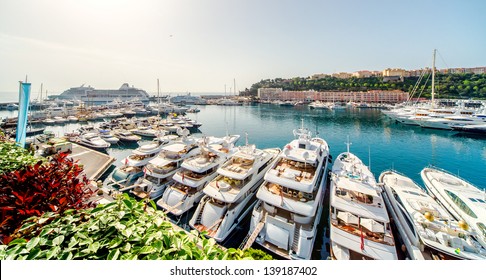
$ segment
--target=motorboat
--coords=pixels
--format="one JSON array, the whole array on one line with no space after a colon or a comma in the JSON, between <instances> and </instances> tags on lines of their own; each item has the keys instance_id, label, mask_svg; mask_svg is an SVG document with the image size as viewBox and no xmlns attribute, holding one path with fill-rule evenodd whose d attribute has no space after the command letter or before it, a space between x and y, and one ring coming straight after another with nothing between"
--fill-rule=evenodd
<instances>
[{"instance_id":1,"label":"motorboat","mask_svg":"<svg viewBox=\"0 0 486 280\"><path fill-rule=\"evenodd\" d=\"M421 187L408 177L393 170L386 170L379 176L379 181L383 190L383 196L387 209L394 221L403 243L406 246L407 252L411 259L422 260L472 259L486 259L486 251L473 237L475 233L466 228L462 223L451 216L444 207L435 200Z\"/></svg>"},{"instance_id":2,"label":"motorboat","mask_svg":"<svg viewBox=\"0 0 486 280\"><path fill-rule=\"evenodd\" d=\"M255 194L263 179L264 174L270 167L276 159L281 150L279 148L261 149L257 149L255 145L250 145L247 144L241 147L230 159L217 170L217 176L203 189L204 195L189 222L190 226L200 232L207 232L207 236L213 238L218 242L223 242L238 225L252 208L256 202Z\"/></svg>"},{"instance_id":3,"label":"motorboat","mask_svg":"<svg viewBox=\"0 0 486 280\"><path fill-rule=\"evenodd\" d=\"M310 131L303 127L294 131L295 139L286 145L277 160L265 174L264 181L257 193L258 202L253 209L249 232L244 246L249 247L253 241L269 251L286 259L311 259L313 248L317 235L317 228L322 213L327 177L327 168L329 160L329 148L327 142L321 138L313 137Z\"/></svg>"},{"instance_id":4,"label":"motorboat","mask_svg":"<svg viewBox=\"0 0 486 280\"><path fill-rule=\"evenodd\" d=\"M329 109L327 105L327 104L323 103L325 102L319 101L316 101L312 102L308 105L310 109Z\"/></svg>"},{"instance_id":5,"label":"motorboat","mask_svg":"<svg viewBox=\"0 0 486 280\"><path fill-rule=\"evenodd\" d=\"M97 133L84 133L79 136L77 143L90 148L100 150L105 150L105 149L110 147L111 145L100 137Z\"/></svg>"},{"instance_id":6,"label":"motorboat","mask_svg":"<svg viewBox=\"0 0 486 280\"><path fill-rule=\"evenodd\" d=\"M143 145L132 151L132 154L131 154L123 159L122 162L124 165L133 166L140 166L142 167L148 164L149 161L157 157L163 146L156 143L149 143L151 144L147 144Z\"/></svg>"},{"instance_id":7,"label":"motorboat","mask_svg":"<svg viewBox=\"0 0 486 280\"><path fill-rule=\"evenodd\" d=\"M161 199L156 204L167 212L177 216L181 215L199 203L204 194L203 190L206 185L216 177L218 168L230 157L234 154L235 150L234 146L226 147L220 144L207 144L201 146L201 154L187 159L181 164L181 168L173 175L173 183L165 190Z\"/></svg>"},{"instance_id":8,"label":"motorboat","mask_svg":"<svg viewBox=\"0 0 486 280\"><path fill-rule=\"evenodd\" d=\"M179 168L185 159L199 154L200 150L198 146L194 143L180 141L168 144L162 147L157 157L151 159L144 168L144 177L139 179L134 185L119 190L124 191L130 190L130 193L141 199L149 197L151 199L156 199L162 195L167 186L169 186L172 181L172 177Z\"/></svg>"},{"instance_id":9,"label":"motorboat","mask_svg":"<svg viewBox=\"0 0 486 280\"><path fill-rule=\"evenodd\" d=\"M463 224L465 228L470 228L476 232L476 239L486 250L486 189L481 190L477 187L463 179L447 171L434 167L426 167L421 172L421 177L429 193L436 199L458 220Z\"/></svg>"},{"instance_id":10,"label":"motorboat","mask_svg":"<svg viewBox=\"0 0 486 280\"><path fill-rule=\"evenodd\" d=\"M136 128L131 130L130 130L133 134L138 135L144 137L155 138L159 134L159 130L153 129L152 127L148 126L140 126Z\"/></svg>"},{"instance_id":11,"label":"motorboat","mask_svg":"<svg viewBox=\"0 0 486 280\"><path fill-rule=\"evenodd\" d=\"M135 135L131 132L127 130L117 130L113 132L114 136L118 138L121 142L137 142L141 140L141 137L137 135Z\"/></svg>"},{"instance_id":12,"label":"motorboat","mask_svg":"<svg viewBox=\"0 0 486 280\"><path fill-rule=\"evenodd\" d=\"M394 237L391 229L389 216L382 197L381 190L377 185L375 178L367 166L355 155L349 152L349 140L347 146L347 151L338 155L332 166L330 186L330 228L331 258L341 260L369 259L386 260L398 260Z\"/></svg>"},{"instance_id":13,"label":"motorboat","mask_svg":"<svg viewBox=\"0 0 486 280\"><path fill-rule=\"evenodd\" d=\"M486 135L486 123L482 124L469 125L455 126L451 126L453 130L463 132L472 133L476 133Z\"/></svg>"},{"instance_id":14,"label":"motorboat","mask_svg":"<svg viewBox=\"0 0 486 280\"><path fill-rule=\"evenodd\" d=\"M99 135L102 139L111 144L115 144L119 142L119 139L112 134L110 130L104 129L100 129L99 131Z\"/></svg>"}]
</instances>

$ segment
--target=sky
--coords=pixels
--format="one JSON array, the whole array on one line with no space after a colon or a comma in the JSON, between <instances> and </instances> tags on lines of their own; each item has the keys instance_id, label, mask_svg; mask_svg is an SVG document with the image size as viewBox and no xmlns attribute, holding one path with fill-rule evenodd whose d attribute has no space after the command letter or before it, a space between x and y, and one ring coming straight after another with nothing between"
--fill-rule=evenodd
<instances>
[{"instance_id":1,"label":"sky","mask_svg":"<svg viewBox=\"0 0 486 280\"><path fill-rule=\"evenodd\" d=\"M438 49L436 67L441 68L486 66L486 1L480 0L387 0L301 0L133 0L0 0L0 91L18 91L18 82L27 76L33 90L37 92L41 85L51 93L60 93L66 89L84 84L100 89L117 89L125 82L152 93L157 92L157 78L162 92L208 92L219 93L240 91L263 79L305 77L318 73L353 72L361 70L382 70L386 68L420 69L431 65L433 49Z\"/></svg>"}]
</instances>

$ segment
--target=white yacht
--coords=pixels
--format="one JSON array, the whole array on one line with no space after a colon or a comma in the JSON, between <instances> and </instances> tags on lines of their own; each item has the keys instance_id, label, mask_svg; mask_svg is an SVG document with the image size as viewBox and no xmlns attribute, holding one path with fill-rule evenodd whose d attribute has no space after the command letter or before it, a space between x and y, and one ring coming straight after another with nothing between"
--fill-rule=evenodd
<instances>
[{"instance_id":1,"label":"white yacht","mask_svg":"<svg viewBox=\"0 0 486 280\"><path fill-rule=\"evenodd\" d=\"M325 194L329 156L329 147L325 140L312 136L310 130L303 128L294 130L294 134L297 138L286 145L275 163L265 174L264 181L257 193L258 202L253 209L249 232L244 247L249 247L254 241L270 251L287 259L310 259L317 233L317 229L323 208L323 199Z\"/></svg>"},{"instance_id":2,"label":"white yacht","mask_svg":"<svg viewBox=\"0 0 486 280\"><path fill-rule=\"evenodd\" d=\"M439 201L457 220L462 221L466 228L469 227L476 232L476 239L486 250L486 189L480 190L475 186L461 178L446 171L436 168L428 167L421 170L421 177L429 193Z\"/></svg>"},{"instance_id":3,"label":"white yacht","mask_svg":"<svg viewBox=\"0 0 486 280\"><path fill-rule=\"evenodd\" d=\"M261 150L252 145L247 145L243 146L222 166L217 170L218 176L208 184L202 191L206 194L199 203L189 223L190 226L200 232L207 232L208 236L213 238L219 242L224 241L256 203L255 194L263 179L264 174L270 167L276 159L281 150L277 148L273 148Z\"/></svg>"},{"instance_id":4,"label":"white yacht","mask_svg":"<svg viewBox=\"0 0 486 280\"><path fill-rule=\"evenodd\" d=\"M127 130L118 130L113 132L114 136L118 138L121 142L137 142L141 140L141 137L137 135L135 135L131 132Z\"/></svg>"},{"instance_id":5,"label":"white yacht","mask_svg":"<svg viewBox=\"0 0 486 280\"><path fill-rule=\"evenodd\" d=\"M383 195L388 211L393 219L404 244L411 259L424 260L467 259L486 259L486 252L476 240L472 237L473 233L467 229L447 212L444 208L413 181L404 175L392 170L388 170L381 173L379 181L383 189Z\"/></svg>"},{"instance_id":6,"label":"white yacht","mask_svg":"<svg viewBox=\"0 0 486 280\"><path fill-rule=\"evenodd\" d=\"M146 165L151 160L158 156L159 152L162 150L163 146L156 143L149 143L151 144L147 144L143 145L132 151L132 154L123 159L122 162L124 165L133 166L140 166L142 167Z\"/></svg>"},{"instance_id":7,"label":"white yacht","mask_svg":"<svg viewBox=\"0 0 486 280\"><path fill-rule=\"evenodd\" d=\"M235 150L234 146L224 146L220 144L210 144L206 145L202 145L200 154L191 158L186 159L182 164L180 169L172 177L174 182L165 190L161 199L156 204L166 211L176 216L180 216L194 206L198 204L204 194L203 190L207 183L214 179L217 175L216 171L226 160L234 154Z\"/></svg>"},{"instance_id":8,"label":"white yacht","mask_svg":"<svg viewBox=\"0 0 486 280\"><path fill-rule=\"evenodd\" d=\"M158 136L159 132L159 130L154 129L150 126L138 126L137 128L130 130L133 134L138 135L144 137L154 138Z\"/></svg>"},{"instance_id":9,"label":"white yacht","mask_svg":"<svg viewBox=\"0 0 486 280\"><path fill-rule=\"evenodd\" d=\"M133 185L136 181L138 179L144 175L142 167L138 166L133 166L123 165L122 167L116 168L109 178L108 181L107 186L115 188L122 188Z\"/></svg>"},{"instance_id":10,"label":"white yacht","mask_svg":"<svg viewBox=\"0 0 486 280\"><path fill-rule=\"evenodd\" d=\"M349 142L347 142L348 149L337 157L332 167L330 187L330 228L331 258L340 260L359 259L398 260L395 243L390 224L390 220L381 194L381 190L377 185L374 176L369 169L357 156L349 152Z\"/></svg>"},{"instance_id":11,"label":"white yacht","mask_svg":"<svg viewBox=\"0 0 486 280\"><path fill-rule=\"evenodd\" d=\"M185 159L193 156L199 154L199 147L190 139L185 139L182 141L176 142L163 146L158 156L151 160L149 162L144 168L144 177L139 179L136 183L131 186L119 190L124 191L130 190L131 193L140 198L145 198L148 196L152 199L156 199L162 195L165 189L171 182L172 177Z\"/></svg>"},{"instance_id":12,"label":"white yacht","mask_svg":"<svg viewBox=\"0 0 486 280\"><path fill-rule=\"evenodd\" d=\"M90 133L85 133L80 135L78 139L77 143L90 148L99 150L103 150L110 147L112 145L111 144L102 139L97 133L93 133L89 132Z\"/></svg>"},{"instance_id":13,"label":"white yacht","mask_svg":"<svg viewBox=\"0 0 486 280\"><path fill-rule=\"evenodd\" d=\"M112 134L110 130L102 129L99 130L99 135L102 139L111 144L115 144L119 142L119 139Z\"/></svg>"}]
</instances>

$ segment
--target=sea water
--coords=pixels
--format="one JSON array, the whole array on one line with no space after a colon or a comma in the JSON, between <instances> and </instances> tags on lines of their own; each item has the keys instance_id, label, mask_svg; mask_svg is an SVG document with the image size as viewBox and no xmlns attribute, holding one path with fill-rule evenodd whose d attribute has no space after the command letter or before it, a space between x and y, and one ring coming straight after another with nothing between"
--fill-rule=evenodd
<instances>
[{"instance_id":1,"label":"sea water","mask_svg":"<svg viewBox=\"0 0 486 280\"><path fill-rule=\"evenodd\" d=\"M377 179L382 171L392 168L409 177L423 187L419 172L425 167L431 165L447 170L463 178L482 189L486 189L486 138L452 131L437 130L399 124L392 122L378 109L364 109L350 108L334 111L322 109L311 109L305 106L286 107L268 104L257 104L241 106L224 106L208 105L196 106L202 110L198 113L191 113L186 115L203 124L196 135L223 136L227 133L242 135L237 145L244 145L246 140L251 144L255 144L259 148L282 147L294 139L293 130L303 125L311 130L314 136L322 137L329 144L331 156L335 158L347 149L345 142L349 136L350 151L359 157L371 170ZM324 209L314 250L313 259L324 259L328 257L328 234L327 229L328 209ZM114 167L122 165L122 159L131 153L138 145L127 146L114 145L106 151L117 159L108 173L113 171ZM67 132L72 132L82 124L72 123L58 126L51 126L45 129L54 132L60 136ZM0 116L16 116L17 112L0 111ZM247 225L242 225L239 229L242 233L237 236L245 237L247 230ZM140 145L151 142L145 138Z\"/></svg>"}]
</instances>

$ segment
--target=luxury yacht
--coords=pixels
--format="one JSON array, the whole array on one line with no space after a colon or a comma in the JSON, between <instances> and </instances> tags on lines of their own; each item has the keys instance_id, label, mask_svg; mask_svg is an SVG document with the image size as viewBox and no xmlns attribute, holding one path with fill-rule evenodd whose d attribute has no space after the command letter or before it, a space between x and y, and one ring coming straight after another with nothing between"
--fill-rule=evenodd
<instances>
[{"instance_id":1,"label":"luxury yacht","mask_svg":"<svg viewBox=\"0 0 486 280\"><path fill-rule=\"evenodd\" d=\"M180 167L182 162L186 159L199 154L199 148L192 139L183 138L183 140L165 145L162 148L158 156L148 162L148 163L144 168L144 178L139 178L137 182L131 186L119 190L124 191L130 190L131 193L139 198L145 198L149 195L150 199L155 199L161 196L166 188L171 182L171 178Z\"/></svg>"},{"instance_id":2,"label":"luxury yacht","mask_svg":"<svg viewBox=\"0 0 486 280\"><path fill-rule=\"evenodd\" d=\"M131 132L126 130L120 130L113 132L114 136L118 138L121 142L137 142L141 140L141 137L137 135L135 135Z\"/></svg>"},{"instance_id":3,"label":"luxury yacht","mask_svg":"<svg viewBox=\"0 0 486 280\"><path fill-rule=\"evenodd\" d=\"M99 150L105 150L105 149L110 147L111 145L100 137L98 134L94 133L84 133L79 136L77 143L84 146L94 149Z\"/></svg>"},{"instance_id":4,"label":"luxury yacht","mask_svg":"<svg viewBox=\"0 0 486 280\"><path fill-rule=\"evenodd\" d=\"M214 179L217 175L216 171L226 160L234 154L235 150L232 142L229 146L224 146L220 144L210 144L202 145L200 154L191 158L186 159L182 164L180 169L173 176L173 183L164 192L162 197L156 204L166 211L176 216L180 216L194 206L198 204L204 194L203 190L207 183Z\"/></svg>"},{"instance_id":5,"label":"luxury yacht","mask_svg":"<svg viewBox=\"0 0 486 280\"><path fill-rule=\"evenodd\" d=\"M200 232L207 232L208 236L213 238L219 242L223 242L236 227L256 203L255 194L263 179L264 174L270 167L276 159L281 150L277 148L273 148L261 150L248 143L240 148L226 163L217 170L217 177L210 182L202 191L206 194L199 203L194 214L189 222L189 225Z\"/></svg>"},{"instance_id":6,"label":"luxury yacht","mask_svg":"<svg viewBox=\"0 0 486 280\"><path fill-rule=\"evenodd\" d=\"M486 250L486 190L479 190L477 187L453 174L441 169L430 167L426 167L421 172L421 177L429 193L441 203L454 217L462 223L465 228L470 228L475 231L477 240Z\"/></svg>"},{"instance_id":7,"label":"luxury yacht","mask_svg":"<svg viewBox=\"0 0 486 280\"><path fill-rule=\"evenodd\" d=\"M102 139L111 144L115 144L119 142L119 139L112 134L110 130L102 129L99 130L99 135Z\"/></svg>"},{"instance_id":8,"label":"luxury yacht","mask_svg":"<svg viewBox=\"0 0 486 280\"><path fill-rule=\"evenodd\" d=\"M145 137L154 138L158 136L159 132L160 131L152 128L153 127L147 126L140 126L136 128L131 130L132 133L137 135Z\"/></svg>"},{"instance_id":9,"label":"luxury yacht","mask_svg":"<svg viewBox=\"0 0 486 280\"><path fill-rule=\"evenodd\" d=\"M311 132L303 127L294 131L295 140L286 145L277 160L265 174L264 181L257 193L258 202L253 209L249 232L244 247L249 247L254 240L263 247L276 254L288 259L310 259L317 233L317 229L323 208L323 200L326 188L327 170L329 159L329 147L325 140L316 137L312 138Z\"/></svg>"},{"instance_id":10,"label":"luxury yacht","mask_svg":"<svg viewBox=\"0 0 486 280\"><path fill-rule=\"evenodd\" d=\"M115 188L122 188L133 185L136 181L138 179L144 175L142 167L138 166L132 166L124 165L114 170L108 180L107 186Z\"/></svg>"},{"instance_id":11,"label":"luxury yacht","mask_svg":"<svg viewBox=\"0 0 486 280\"><path fill-rule=\"evenodd\" d=\"M383 195L388 211L393 219L410 258L420 260L469 259L486 259L486 252L476 240L472 237L474 233L467 229L463 223L459 222L454 218L436 201L414 182L409 178L393 170L388 170L381 173L379 180L380 184L384 190Z\"/></svg>"},{"instance_id":12,"label":"luxury yacht","mask_svg":"<svg viewBox=\"0 0 486 280\"><path fill-rule=\"evenodd\" d=\"M398 260L394 238L390 225L390 220L381 193L381 189L377 186L375 178L367 166L355 155L349 152L349 140L347 146L347 151L340 154L333 163L330 186L330 228L331 258L340 260L359 259Z\"/></svg>"},{"instance_id":13,"label":"luxury yacht","mask_svg":"<svg viewBox=\"0 0 486 280\"><path fill-rule=\"evenodd\" d=\"M141 167L145 166L148 162L156 157L162 149L164 145L159 145L156 143L150 143L152 144L147 144L143 145L132 151L132 154L128 156L124 159L122 161L125 165L134 166L141 166Z\"/></svg>"}]
</instances>

